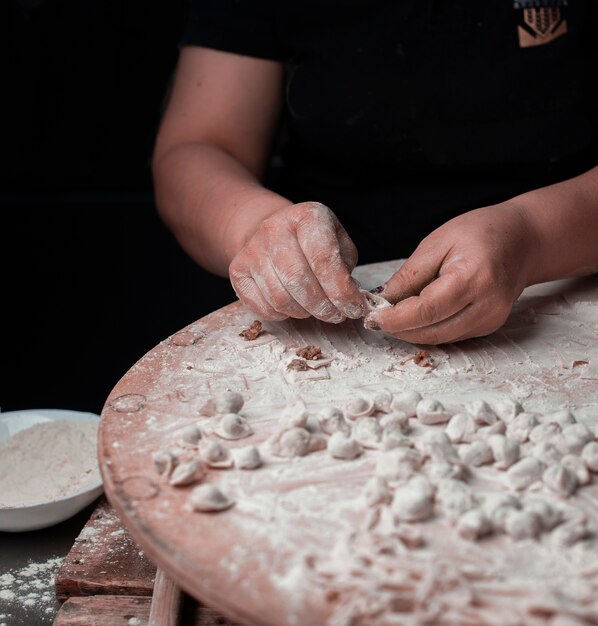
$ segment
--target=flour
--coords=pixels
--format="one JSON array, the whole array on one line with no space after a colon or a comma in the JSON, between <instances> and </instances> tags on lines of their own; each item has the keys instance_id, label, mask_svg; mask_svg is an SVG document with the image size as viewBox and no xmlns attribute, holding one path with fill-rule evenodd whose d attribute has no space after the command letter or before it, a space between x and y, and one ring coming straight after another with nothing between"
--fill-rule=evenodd
<instances>
[{"instance_id":1,"label":"flour","mask_svg":"<svg viewBox=\"0 0 598 626\"><path fill-rule=\"evenodd\" d=\"M159 539L172 548L190 575L202 580L202 595L218 597L223 588L236 590L236 600L282 610L263 617L280 624L320 623L329 626L397 624L555 625L575 616L575 624L596 625L598 577L598 477L587 472L597 464L598 392L594 381L586 379L588 366L570 367L576 361L598 362L594 325L581 321L566 302L542 314L542 298L520 302L501 332L461 344L429 348L434 367L422 367L413 362L419 348L364 330L360 321L328 326L308 319L263 325L274 340L252 349L226 341L254 319L239 306L193 324L187 331L204 339L187 347L165 342L133 367L114 394L113 404L134 391L144 398L144 406L131 412L105 411L107 439L127 441L126 449L110 451L107 467L114 482L126 481L132 462L161 488L153 504L127 500L132 518L159 529ZM163 447L168 435L201 418L201 406L224 389L244 396L241 412L254 432L248 440L222 442L236 460L236 449L249 443L258 448L263 464L256 472L207 470L203 483L217 488L235 504L223 513L204 513L186 505L190 489L172 489L164 476L151 470L152 454ZM377 412L396 411L392 417L373 415L384 430L394 423L392 440L351 455L344 450L357 421L346 419L346 403L372 398ZM329 435L328 451L279 457L271 442L282 417L305 422L291 424L306 443L312 435ZM304 345L318 345L328 364L329 379L290 381L279 368ZM543 478L550 464L534 458L539 444L573 458ZM597 290L585 312L588 320L598 319ZM381 444L365 410L368 441ZM297 415L286 415L292 401L304 407ZM204 417L203 430L219 419ZM579 485L567 495L573 474ZM133 418L148 428L131 429ZM272 591L279 591L276 603L271 602ZM574 467L586 471L580 480Z\"/></svg>"},{"instance_id":2,"label":"flour","mask_svg":"<svg viewBox=\"0 0 598 626\"><path fill-rule=\"evenodd\" d=\"M0 575L0 626L10 624L14 613L18 613L19 617L31 610L37 616L40 612L50 615L54 614L58 608L54 587L54 579L63 559L59 557L54 557L42 562L32 562L20 568L10 570Z\"/></svg>"},{"instance_id":3,"label":"flour","mask_svg":"<svg viewBox=\"0 0 598 626\"><path fill-rule=\"evenodd\" d=\"M97 439L97 422L86 422L53 421L38 424L19 432L0 445L0 508L28 506L53 501L79 491L87 485L98 484L100 480L96 451Z\"/></svg>"}]
</instances>

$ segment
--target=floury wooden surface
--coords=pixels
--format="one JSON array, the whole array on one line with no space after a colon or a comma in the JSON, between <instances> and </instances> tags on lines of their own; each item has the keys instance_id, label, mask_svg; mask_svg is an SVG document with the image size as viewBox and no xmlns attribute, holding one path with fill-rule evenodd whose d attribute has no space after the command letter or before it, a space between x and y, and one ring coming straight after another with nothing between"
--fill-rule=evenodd
<instances>
[{"instance_id":1,"label":"floury wooden surface","mask_svg":"<svg viewBox=\"0 0 598 626\"><path fill-rule=\"evenodd\" d=\"M187 504L190 488L173 488L153 469L152 454L175 444L178 430L199 420L199 407L215 392L229 388L242 393L247 401L243 411L256 433L249 439L224 443L229 447L266 444L287 401L302 395L311 411L328 404L342 405L357 390L413 388L430 397L439 397L455 412L472 393L492 398L507 394L517 396L528 408L540 411L569 406L583 413L598 403L596 329L590 322L598 296L598 283L593 279L532 288L517 306L504 329L490 337L430 350L436 367L425 370L409 360L418 349L364 330L357 321L335 327L307 321L265 325L277 341L254 348L240 348L234 339L254 318L237 303L213 313L168 338L132 367L111 393L102 414L99 455L107 495L138 545L188 592L241 623L259 626L291 626L297 624L326 624L350 595L367 597L368 570L365 565L361 576L339 584L339 571L322 574L324 565L334 560L335 539L363 529L368 511L357 497L374 470L375 460L369 453L356 462L338 462L321 452L292 462L268 456L264 467L253 472L211 470L205 481L217 484L237 501L235 506L222 514L203 514L191 511ZM333 361L325 378L295 382L277 365L305 343L317 343ZM450 528L434 522L422 525L431 550L444 559L462 565L487 561L484 546L445 541ZM382 282L393 269L392 263L359 269L364 288ZM548 618L535 616L533 624L549 624ZM473 615L471 624L491 623ZM512 592L485 589L486 595ZM423 571L413 566L413 577L421 576ZM386 624L383 616L370 623Z\"/></svg>"},{"instance_id":2,"label":"floury wooden surface","mask_svg":"<svg viewBox=\"0 0 598 626\"><path fill-rule=\"evenodd\" d=\"M149 623L156 568L132 539L110 504L102 498L65 559L56 577L55 587L58 598L63 602L54 622L54 626L145 626ZM234 626L220 614L188 597L183 597L177 626Z\"/></svg>"}]
</instances>

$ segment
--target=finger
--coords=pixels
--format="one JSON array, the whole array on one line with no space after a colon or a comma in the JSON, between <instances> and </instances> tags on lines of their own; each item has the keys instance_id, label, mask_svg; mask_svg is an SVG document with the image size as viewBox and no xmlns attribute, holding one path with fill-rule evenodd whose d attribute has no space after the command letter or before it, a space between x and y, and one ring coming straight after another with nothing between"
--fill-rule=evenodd
<instances>
[{"instance_id":1,"label":"finger","mask_svg":"<svg viewBox=\"0 0 598 626\"><path fill-rule=\"evenodd\" d=\"M349 318L357 319L365 315L365 302L358 285L351 275L351 268L344 259L337 233L332 223L325 225L314 234L312 224L299 223L297 227L297 240L312 271L327 298L336 308ZM350 262L356 261L356 250L351 250L352 243L345 232L346 239L342 244Z\"/></svg>"},{"instance_id":2,"label":"finger","mask_svg":"<svg viewBox=\"0 0 598 626\"><path fill-rule=\"evenodd\" d=\"M395 303L408 297L418 295L424 288L436 278L445 256L438 247L432 247L426 241L425 245L420 244L413 254L407 259L396 273L386 282L380 295L389 301Z\"/></svg>"},{"instance_id":3,"label":"finger","mask_svg":"<svg viewBox=\"0 0 598 626\"><path fill-rule=\"evenodd\" d=\"M440 322L426 327L405 330L389 333L393 336L404 341L415 344L432 345L437 345L445 343L449 343L460 340L466 337L477 336L484 333L479 325L479 315L475 310L474 305L469 305L451 317Z\"/></svg>"},{"instance_id":4,"label":"finger","mask_svg":"<svg viewBox=\"0 0 598 626\"><path fill-rule=\"evenodd\" d=\"M264 298L273 309L287 317L297 318L302 319L310 317L310 312L301 306L281 281L269 258L267 256L258 268L252 271L252 277Z\"/></svg>"},{"instance_id":5,"label":"finger","mask_svg":"<svg viewBox=\"0 0 598 626\"><path fill-rule=\"evenodd\" d=\"M411 296L395 305L372 313L367 319L369 324L373 323L385 331L392 334L401 331L425 327L438 323L452 316L467 306L471 301L468 284L463 278L462 273L448 272L432 282L424 288L419 296Z\"/></svg>"},{"instance_id":6,"label":"finger","mask_svg":"<svg viewBox=\"0 0 598 626\"><path fill-rule=\"evenodd\" d=\"M339 323L345 319L345 315L330 301L312 270L294 233L294 232L281 235L279 240L285 241L285 248L275 245L270 247L268 251L272 266L284 288L298 304L316 318L326 322Z\"/></svg>"},{"instance_id":7,"label":"finger","mask_svg":"<svg viewBox=\"0 0 598 626\"><path fill-rule=\"evenodd\" d=\"M231 270L230 275L232 284L235 292L243 304L252 309L257 315L266 320L279 321L286 319L287 316L278 312L266 301L257 285L251 276L240 270Z\"/></svg>"},{"instance_id":8,"label":"finger","mask_svg":"<svg viewBox=\"0 0 598 626\"><path fill-rule=\"evenodd\" d=\"M358 261L358 252L356 247L349 235L336 216L333 216L335 229L341 256L350 271L354 269Z\"/></svg>"}]
</instances>

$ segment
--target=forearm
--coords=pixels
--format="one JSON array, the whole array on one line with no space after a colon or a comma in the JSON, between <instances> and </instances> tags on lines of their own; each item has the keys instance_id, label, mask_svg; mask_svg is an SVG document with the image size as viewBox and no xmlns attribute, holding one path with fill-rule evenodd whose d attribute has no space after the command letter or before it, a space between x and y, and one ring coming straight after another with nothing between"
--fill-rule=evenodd
<instances>
[{"instance_id":1,"label":"forearm","mask_svg":"<svg viewBox=\"0 0 598 626\"><path fill-rule=\"evenodd\" d=\"M253 174L227 153L216 146L195 142L174 145L153 161L153 174L157 207L162 218L172 231L181 245L194 260L213 273L226 276L230 262L245 244L263 220L281 208L290 204L288 200L264 188Z\"/></svg>"},{"instance_id":2,"label":"forearm","mask_svg":"<svg viewBox=\"0 0 598 626\"><path fill-rule=\"evenodd\" d=\"M529 268L527 283L532 284L565 277L587 275L598 271L598 168L594 168L588 172L570 180L526 193L513 199L508 203L521 208L535 235L537 250L536 261L533 267Z\"/></svg>"}]
</instances>

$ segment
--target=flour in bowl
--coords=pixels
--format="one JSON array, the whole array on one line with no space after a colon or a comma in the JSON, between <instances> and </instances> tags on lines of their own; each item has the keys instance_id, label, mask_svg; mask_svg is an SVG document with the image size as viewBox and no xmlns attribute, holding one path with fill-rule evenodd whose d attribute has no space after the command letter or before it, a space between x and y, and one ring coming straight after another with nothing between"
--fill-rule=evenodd
<instances>
[{"instance_id":1,"label":"flour in bowl","mask_svg":"<svg viewBox=\"0 0 598 626\"><path fill-rule=\"evenodd\" d=\"M100 483L100 477L96 454L98 424L93 422L52 421L38 424L17 433L0 445L0 508L27 506L49 502L76 493L86 486Z\"/></svg>"}]
</instances>

